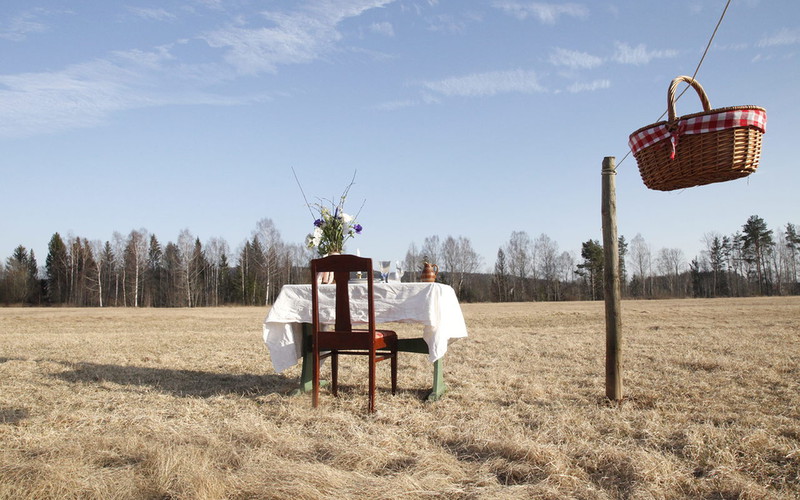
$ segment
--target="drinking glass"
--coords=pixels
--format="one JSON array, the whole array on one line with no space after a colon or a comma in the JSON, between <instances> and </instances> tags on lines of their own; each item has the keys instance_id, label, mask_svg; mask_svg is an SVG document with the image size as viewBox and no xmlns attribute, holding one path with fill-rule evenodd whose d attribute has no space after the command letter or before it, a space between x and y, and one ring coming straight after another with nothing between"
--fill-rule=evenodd
<instances>
[{"instance_id":1,"label":"drinking glass","mask_svg":"<svg viewBox=\"0 0 800 500\"><path fill-rule=\"evenodd\" d=\"M388 283L388 279L391 263L391 261L386 260L388 261L379 261L380 268L382 281L386 283Z\"/></svg>"}]
</instances>

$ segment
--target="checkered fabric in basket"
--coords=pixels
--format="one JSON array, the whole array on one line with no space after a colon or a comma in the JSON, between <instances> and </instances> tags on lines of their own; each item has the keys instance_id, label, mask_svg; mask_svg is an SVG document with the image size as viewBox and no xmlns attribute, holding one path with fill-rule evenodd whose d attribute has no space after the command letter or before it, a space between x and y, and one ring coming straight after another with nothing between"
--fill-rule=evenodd
<instances>
[{"instance_id":1,"label":"checkered fabric in basket","mask_svg":"<svg viewBox=\"0 0 800 500\"><path fill-rule=\"evenodd\" d=\"M702 86L690 76L679 76L671 82L667 97L669 120L642 127L629 136L629 146L638 163L641 176L646 186L651 189L668 191L740 178L755 172L760 159L762 136L766 130L766 110L755 106L746 106L712 109ZM675 90L680 82L687 82L696 90L703 106L704 112L677 117L675 111Z\"/></svg>"},{"instance_id":2,"label":"checkered fabric in basket","mask_svg":"<svg viewBox=\"0 0 800 500\"><path fill-rule=\"evenodd\" d=\"M766 113L764 109L753 108L751 109L737 109L716 112L679 120L677 130L671 131L667 122L661 122L632 134L629 139L629 147L634 155L643 149L665 139L671 139L671 148L670 159L675 159L675 148L680 137L689 134L697 134L715 132L738 127L757 127L762 133L766 133Z\"/></svg>"}]
</instances>

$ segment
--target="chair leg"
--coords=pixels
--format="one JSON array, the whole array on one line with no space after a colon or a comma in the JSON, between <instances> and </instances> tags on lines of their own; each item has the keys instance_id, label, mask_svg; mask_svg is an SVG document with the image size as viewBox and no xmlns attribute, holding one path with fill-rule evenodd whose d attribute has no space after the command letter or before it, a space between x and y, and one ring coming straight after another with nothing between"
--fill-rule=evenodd
<instances>
[{"instance_id":1,"label":"chair leg","mask_svg":"<svg viewBox=\"0 0 800 500\"><path fill-rule=\"evenodd\" d=\"M333 350L331 354L331 372L332 393L334 396L338 396L338 362L339 360L338 351Z\"/></svg>"},{"instance_id":2,"label":"chair leg","mask_svg":"<svg viewBox=\"0 0 800 500\"><path fill-rule=\"evenodd\" d=\"M396 347L392 350L391 367L391 385L392 395L396 395L397 385L397 379L398 357L398 352Z\"/></svg>"},{"instance_id":3,"label":"chair leg","mask_svg":"<svg viewBox=\"0 0 800 500\"><path fill-rule=\"evenodd\" d=\"M369 370L369 396L368 413L374 413L375 409L375 401L376 379L376 354L374 350L372 350L369 355L369 363L370 361Z\"/></svg>"},{"instance_id":4,"label":"chair leg","mask_svg":"<svg viewBox=\"0 0 800 500\"><path fill-rule=\"evenodd\" d=\"M318 349L314 348L313 355L312 383L312 408L318 408L319 398L320 374L320 354Z\"/></svg>"}]
</instances>

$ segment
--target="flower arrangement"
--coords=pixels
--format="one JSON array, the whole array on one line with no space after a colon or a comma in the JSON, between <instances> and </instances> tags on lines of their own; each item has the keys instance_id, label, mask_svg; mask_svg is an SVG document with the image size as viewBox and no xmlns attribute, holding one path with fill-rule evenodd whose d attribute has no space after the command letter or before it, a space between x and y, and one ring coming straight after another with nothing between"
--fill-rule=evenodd
<instances>
[{"instance_id":1,"label":"flower arrangement","mask_svg":"<svg viewBox=\"0 0 800 500\"><path fill-rule=\"evenodd\" d=\"M356 235L361 234L363 227L356 220L357 215L353 216L344 212L344 204L350 189L355 182L351 181L340 197L338 203L329 202L330 206L324 203L308 204L314 218L314 230L307 236L305 241L307 248L312 249L316 248L320 256L343 252L345 242ZM318 216L314 215L314 210L318 211Z\"/></svg>"}]
</instances>

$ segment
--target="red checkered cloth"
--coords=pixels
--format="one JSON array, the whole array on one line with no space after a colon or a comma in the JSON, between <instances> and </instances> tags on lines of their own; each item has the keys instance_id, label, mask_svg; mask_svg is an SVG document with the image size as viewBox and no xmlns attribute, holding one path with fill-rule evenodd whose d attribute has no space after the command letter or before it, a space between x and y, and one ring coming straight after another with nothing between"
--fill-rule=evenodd
<instances>
[{"instance_id":1,"label":"red checkered cloth","mask_svg":"<svg viewBox=\"0 0 800 500\"><path fill-rule=\"evenodd\" d=\"M753 126L766 133L766 112L762 109L737 109L717 112L679 120L677 128L671 133L665 121L634 133L629 137L629 146L633 154L649 146L666 139L670 139L672 144L672 151L670 156L673 160L679 137L685 134L697 134L717 131L739 127Z\"/></svg>"}]
</instances>

